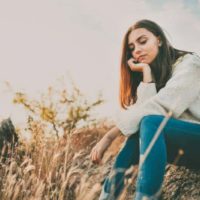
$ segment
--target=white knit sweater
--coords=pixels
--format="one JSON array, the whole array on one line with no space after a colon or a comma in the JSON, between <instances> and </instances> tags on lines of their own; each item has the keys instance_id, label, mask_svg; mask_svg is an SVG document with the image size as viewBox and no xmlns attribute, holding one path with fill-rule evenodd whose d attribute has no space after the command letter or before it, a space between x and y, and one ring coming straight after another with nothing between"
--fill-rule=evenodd
<instances>
[{"instance_id":1,"label":"white knit sweater","mask_svg":"<svg viewBox=\"0 0 200 200\"><path fill-rule=\"evenodd\" d=\"M137 89L137 102L133 105L129 106L128 110L122 110L118 111L114 118L115 124L121 131L126 137L134 133L136 133L139 129L139 124L141 120L144 116L153 114L160 115L166 115L168 111L172 111L174 118L179 119L186 121L200 124L200 58L197 54L193 53L194 54L187 54L181 57L177 60L173 66L172 75L164 87L157 94L155 83L147 83L141 82Z\"/></svg>"}]
</instances>

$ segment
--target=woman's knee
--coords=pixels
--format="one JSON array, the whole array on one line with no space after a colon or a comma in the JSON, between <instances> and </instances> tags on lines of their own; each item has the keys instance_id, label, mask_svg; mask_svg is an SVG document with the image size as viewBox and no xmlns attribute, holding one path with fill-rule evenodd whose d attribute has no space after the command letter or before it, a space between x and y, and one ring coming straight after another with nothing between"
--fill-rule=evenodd
<instances>
[{"instance_id":1,"label":"woman's knee","mask_svg":"<svg viewBox=\"0 0 200 200\"><path fill-rule=\"evenodd\" d=\"M159 126L164 117L163 115L146 115L148 116L144 116L141 120L140 124L140 128L152 126Z\"/></svg>"},{"instance_id":2,"label":"woman's knee","mask_svg":"<svg viewBox=\"0 0 200 200\"><path fill-rule=\"evenodd\" d=\"M144 154L144 153L149 146L149 145L152 141L161 123L164 118L164 116L160 115L149 115L142 118L140 126L140 154ZM153 144L153 145L151 152L153 156L153 154L157 155L159 153L163 154L162 153L165 147L165 144L163 134L161 133L156 139Z\"/></svg>"},{"instance_id":3,"label":"woman's knee","mask_svg":"<svg viewBox=\"0 0 200 200\"><path fill-rule=\"evenodd\" d=\"M143 137L151 136L155 134L155 132L158 128L162 121L164 117L163 115L148 115L143 117L140 123L140 138Z\"/></svg>"}]
</instances>

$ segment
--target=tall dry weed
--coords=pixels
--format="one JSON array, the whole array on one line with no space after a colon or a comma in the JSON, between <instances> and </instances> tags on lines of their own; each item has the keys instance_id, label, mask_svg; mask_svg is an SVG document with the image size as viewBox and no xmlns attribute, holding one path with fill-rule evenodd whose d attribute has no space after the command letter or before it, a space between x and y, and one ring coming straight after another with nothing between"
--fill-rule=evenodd
<instances>
[{"instance_id":1,"label":"tall dry weed","mask_svg":"<svg viewBox=\"0 0 200 200\"><path fill-rule=\"evenodd\" d=\"M101 183L94 185L93 175L98 174L98 169L95 169L89 158L90 151L95 142L99 140L108 128L103 122L99 126L99 122L92 118L90 113L96 106L100 105L103 101L100 97L91 103L83 96L78 88L74 87L71 94L65 89L49 87L47 93L43 94L39 100L29 98L26 94L19 92L15 93L13 103L22 105L28 114L25 128L23 132L31 134L31 140L24 140L20 133L21 129L17 129L20 140L19 145L14 148L14 151L11 147L5 159L3 156L4 146L1 150L0 165L0 194L1 200L37 200L41 199L52 200L60 200L65 199L69 200L78 199L95 198L95 195L99 192ZM83 120L86 124L80 128L78 128Z\"/></svg>"}]
</instances>

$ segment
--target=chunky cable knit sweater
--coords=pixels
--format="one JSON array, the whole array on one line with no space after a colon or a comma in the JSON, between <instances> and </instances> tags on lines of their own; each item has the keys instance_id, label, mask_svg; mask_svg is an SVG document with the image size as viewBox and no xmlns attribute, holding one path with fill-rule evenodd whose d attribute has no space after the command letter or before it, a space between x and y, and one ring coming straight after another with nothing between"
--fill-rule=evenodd
<instances>
[{"instance_id":1,"label":"chunky cable knit sweater","mask_svg":"<svg viewBox=\"0 0 200 200\"><path fill-rule=\"evenodd\" d=\"M167 82L164 88L163 88L157 93L155 83L147 83L141 82L137 89L137 102L133 105L129 106L128 110L120 110L114 118L115 124L121 131L125 136L128 136L135 133L139 130L139 124L141 120L144 116L153 114L160 115L166 115L168 111L172 111L174 118L186 121L200 124L200 58L197 54L193 53L194 54L187 54L177 59L173 66L172 75L170 79Z\"/></svg>"}]
</instances>

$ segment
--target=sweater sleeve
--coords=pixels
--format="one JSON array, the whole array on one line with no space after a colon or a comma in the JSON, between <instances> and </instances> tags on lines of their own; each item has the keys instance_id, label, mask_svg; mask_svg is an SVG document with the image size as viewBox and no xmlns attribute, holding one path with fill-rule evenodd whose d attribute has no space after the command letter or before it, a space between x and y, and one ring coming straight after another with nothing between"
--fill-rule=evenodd
<instances>
[{"instance_id":1,"label":"sweater sleeve","mask_svg":"<svg viewBox=\"0 0 200 200\"><path fill-rule=\"evenodd\" d=\"M200 59L198 55L194 54L187 54L181 62L177 64L173 74L166 84L164 88L161 89L158 93L154 95L143 103L139 104L135 104L129 107L129 109L127 110L120 111L115 121L117 126L126 137L134 133L136 133L139 129L139 124L142 118L147 115L154 114L162 115L166 115L168 111L172 111L173 117L178 118L192 103L198 96L200 92Z\"/></svg>"},{"instance_id":2,"label":"sweater sleeve","mask_svg":"<svg viewBox=\"0 0 200 200\"><path fill-rule=\"evenodd\" d=\"M149 83L141 82L138 87L137 90L137 104L141 104L143 103L147 100L153 96L157 94L156 86L155 83Z\"/></svg>"}]
</instances>

